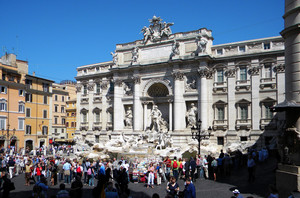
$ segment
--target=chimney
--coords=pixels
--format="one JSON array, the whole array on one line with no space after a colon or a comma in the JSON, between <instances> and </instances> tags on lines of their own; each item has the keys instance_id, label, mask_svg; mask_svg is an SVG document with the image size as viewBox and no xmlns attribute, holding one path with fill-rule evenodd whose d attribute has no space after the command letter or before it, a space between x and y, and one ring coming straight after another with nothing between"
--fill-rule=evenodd
<instances>
[{"instance_id":1,"label":"chimney","mask_svg":"<svg viewBox=\"0 0 300 198\"><path fill-rule=\"evenodd\" d=\"M34 73L33 71L32 76L35 76L35 72Z\"/></svg>"}]
</instances>

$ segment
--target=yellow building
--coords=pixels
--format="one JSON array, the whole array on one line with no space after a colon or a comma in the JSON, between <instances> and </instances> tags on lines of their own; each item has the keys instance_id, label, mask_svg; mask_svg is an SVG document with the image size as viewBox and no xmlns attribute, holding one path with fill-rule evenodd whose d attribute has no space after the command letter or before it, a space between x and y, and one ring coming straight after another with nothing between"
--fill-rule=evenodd
<instances>
[{"instance_id":1,"label":"yellow building","mask_svg":"<svg viewBox=\"0 0 300 198\"><path fill-rule=\"evenodd\" d=\"M27 61L17 60L15 54L6 54L0 58L0 123L0 148L14 147L17 150L24 147L24 134L25 130L24 126L25 118L25 91L24 78L25 74L28 70L28 65Z\"/></svg>"},{"instance_id":2,"label":"yellow building","mask_svg":"<svg viewBox=\"0 0 300 198\"><path fill-rule=\"evenodd\" d=\"M68 105L70 100L72 101L75 99L76 101L76 90L75 85L76 83L72 81L66 80L58 84L54 83L53 85L52 110L52 129L50 137L51 138L56 142L68 142L69 137L72 138L71 133L66 131L70 130L66 127L68 126L66 120L69 114L67 112ZM76 116L75 118L75 123L76 121ZM71 117L74 119L74 116Z\"/></svg>"},{"instance_id":3,"label":"yellow building","mask_svg":"<svg viewBox=\"0 0 300 198\"><path fill-rule=\"evenodd\" d=\"M40 147L44 145L48 146L49 142L48 135L50 130L52 127L52 85L54 81L38 77L34 75L26 75L25 85L26 87L25 92L26 90L25 97L25 137L24 141L25 147L31 149Z\"/></svg>"},{"instance_id":4,"label":"yellow building","mask_svg":"<svg viewBox=\"0 0 300 198\"><path fill-rule=\"evenodd\" d=\"M67 136L68 139L73 139L75 131L76 131L76 99L72 99L67 101L67 106L66 110L67 114L66 120Z\"/></svg>"}]
</instances>

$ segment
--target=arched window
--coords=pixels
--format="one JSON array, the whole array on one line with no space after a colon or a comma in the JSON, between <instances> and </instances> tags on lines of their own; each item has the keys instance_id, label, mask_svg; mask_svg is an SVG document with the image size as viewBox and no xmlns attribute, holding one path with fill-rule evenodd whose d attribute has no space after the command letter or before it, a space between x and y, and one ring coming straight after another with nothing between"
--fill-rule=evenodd
<instances>
[{"instance_id":1,"label":"arched window","mask_svg":"<svg viewBox=\"0 0 300 198\"><path fill-rule=\"evenodd\" d=\"M1 99L0 100L0 111L7 111L7 100L3 98Z\"/></svg>"}]
</instances>

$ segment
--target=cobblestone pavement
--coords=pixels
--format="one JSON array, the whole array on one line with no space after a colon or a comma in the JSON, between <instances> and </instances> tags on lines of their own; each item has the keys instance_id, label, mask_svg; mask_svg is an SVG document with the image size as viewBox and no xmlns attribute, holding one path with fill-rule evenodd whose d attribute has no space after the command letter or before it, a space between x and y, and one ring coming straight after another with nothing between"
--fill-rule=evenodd
<instances>
[{"instance_id":1,"label":"cobblestone pavement","mask_svg":"<svg viewBox=\"0 0 300 198\"><path fill-rule=\"evenodd\" d=\"M239 189L241 193L244 197L251 197L258 198L267 197L268 191L268 184L275 184L275 175L276 161L273 157L262 164L258 164L256 170L256 178L255 182L251 183L247 183L247 171L246 167L236 170L233 169L230 176L223 178L216 182L209 180L200 180L199 178L195 184L197 197L210 198L230 198L232 195L232 190ZM129 188L131 192L132 197L151 198L153 193L157 193L163 198L166 194L166 183L164 183L160 186L156 186L152 189L150 188L146 188L144 184L140 183L130 183ZM16 190L11 192L11 198L26 198L30 196L32 191L33 185L29 187L24 185L25 182L24 177L24 173L20 175L15 177L11 180L15 183ZM83 193L83 197L92 197L92 187L84 186ZM48 198L57 193L59 184L55 186L50 188L48 194ZM179 181L180 190L184 190L184 185L182 180ZM69 189L71 185L66 185L66 188Z\"/></svg>"}]
</instances>

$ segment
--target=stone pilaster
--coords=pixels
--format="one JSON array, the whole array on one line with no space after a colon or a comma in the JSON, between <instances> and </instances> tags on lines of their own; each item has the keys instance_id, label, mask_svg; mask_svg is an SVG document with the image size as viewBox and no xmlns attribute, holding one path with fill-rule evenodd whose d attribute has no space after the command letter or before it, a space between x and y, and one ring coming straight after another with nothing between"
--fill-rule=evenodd
<instances>
[{"instance_id":1,"label":"stone pilaster","mask_svg":"<svg viewBox=\"0 0 300 198\"><path fill-rule=\"evenodd\" d=\"M123 119L124 115L122 101L123 94L123 90L122 81L119 79L114 79L114 93L113 110L113 130L116 132L121 131L124 127Z\"/></svg>"},{"instance_id":2,"label":"stone pilaster","mask_svg":"<svg viewBox=\"0 0 300 198\"><path fill-rule=\"evenodd\" d=\"M285 72L284 74L285 70L285 65L283 64L279 64L274 67L274 71L276 72L276 78L277 94L277 102L278 104L284 101L285 99Z\"/></svg>"},{"instance_id":3,"label":"stone pilaster","mask_svg":"<svg viewBox=\"0 0 300 198\"><path fill-rule=\"evenodd\" d=\"M102 130L104 132L106 132L107 126L107 120L108 122L107 113L107 109L109 105L108 104L107 97L106 97L108 89L107 90L108 86L108 82L106 81L102 81L100 87L101 85L102 101L102 110L101 114Z\"/></svg>"},{"instance_id":4,"label":"stone pilaster","mask_svg":"<svg viewBox=\"0 0 300 198\"><path fill-rule=\"evenodd\" d=\"M76 132L79 132L80 130L81 117L80 110L81 110L80 106L81 106L80 104L82 92L82 85L78 83L76 86L77 95L76 100L76 123L77 121L76 128Z\"/></svg>"},{"instance_id":5,"label":"stone pilaster","mask_svg":"<svg viewBox=\"0 0 300 198\"><path fill-rule=\"evenodd\" d=\"M88 96L89 100L88 107L88 131L91 131L93 127L94 118L93 111L93 102L94 88L95 84L94 84L91 79L88 85Z\"/></svg>"},{"instance_id":6,"label":"stone pilaster","mask_svg":"<svg viewBox=\"0 0 300 198\"><path fill-rule=\"evenodd\" d=\"M228 107L227 118L229 118L228 121L228 127L229 131L235 131L235 123L237 118L236 118L235 95L235 75L236 75L234 67L230 67L232 68L227 69L225 73L227 78L227 89L228 93L227 95ZM235 63L229 63L229 66L231 66Z\"/></svg>"},{"instance_id":7,"label":"stone pilaster","mask_svg":"<svg viewBox=\"0 0 300 198\"><path fill-rule=\"evenodd\" d=\"M180 131L184 129L185 127L185 121L184 123L185 117L185 111L184 113L185 108L185 104L183 96L184 88L184 80L183 73L177 71L173 73L174 81L174 131Z\"/></svg>"},{"instance_id":8,"label":"stone pilaster","mask_svg":"<svg viewBox=\"0 0 300 198\"><path fill-rule=\"evenodd\" d=\"M142 116L143 110L142 104L140 98L141 93L140 88L140 84L141 80L139 76L135 76L134 78L133 76L134 83L133 104L133 127L134 131L142 131L143 129L143 120Z\"/></svg>"},{"instance_id":9,"label":"stone pilaster","mask_svg":"<svg viewBox=\"0 0 300 198\"><path fill-rule=\"evenodd\" d=\"M143 113L144 111L143 117L144 123L143 121L144 126L144 130L148 129L147 128L148 123L147 122L147 108L148 102L143 102L144 108Z\"/></svg>"},{"instance_id":10,"label":"stone pilaster","mask_svg":"<svg viewBox=\"0 0 300 198\"><path fill-rule=\"evenodd\" d=\"M253 65L249 70L251 77L251 88L252 86L251 93L251 110L252 130L260 130L259 125L261 116L261 112L259 104L259 94L260 78L259 73L260 69L259 66L254 66L257 65L258 65L259 60L255 60L257 59L251 61L252 66Z\"/></svg>"}]
</instances>

